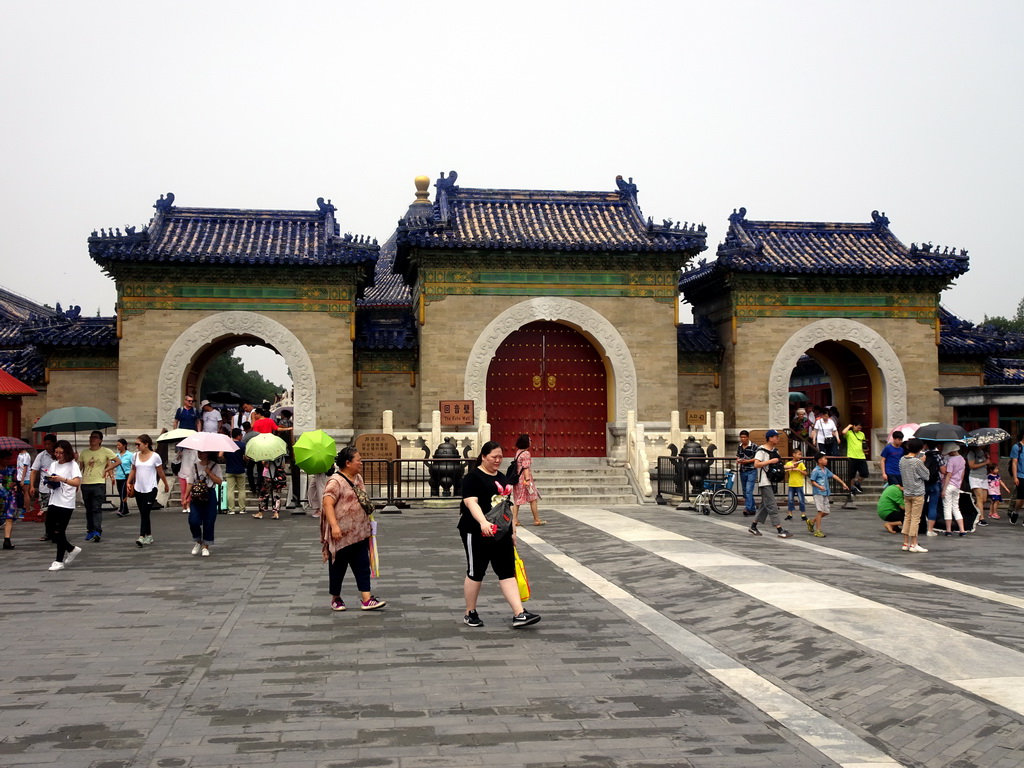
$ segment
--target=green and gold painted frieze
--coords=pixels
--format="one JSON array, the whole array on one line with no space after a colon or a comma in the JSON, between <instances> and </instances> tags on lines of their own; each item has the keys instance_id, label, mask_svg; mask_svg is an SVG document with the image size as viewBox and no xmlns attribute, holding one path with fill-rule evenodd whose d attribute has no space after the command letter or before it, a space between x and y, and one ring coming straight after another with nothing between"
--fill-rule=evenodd
<instances>
[{"instance_id":1,"label":"green and gold painted frieze","mask_svg":"<svg viewBox=\"0 0 1024 768\"><path fill-rule=\"evenodd\" d=\"M49 356L46 361L47 368L51 370L116 370L119 364L117 355L98 355L94 353L89 354L69 355L59 355Z\"/></svg>"},{"instance_id":2,"label":"green and gold painted frieze","mask_svg":"<svg viewBox=\"0 0 1024 768\"><path fill-rule=\"evenodd\" d=\"M422 291L430 302L451 295L495 296L538 296L650 298L668 303L676 299L676 273L654 272L574 272L547 270L509 271L454 269L428 269L421 272Z\"/></svg>"},{"instance_id":3,"label":"green and gold painted frieze","mask_svg":"<svg viewBox=\"0 0 1024 768\"><path fill-rule=\"evenodd\" d=\"M965 375L980 376L983 372L983 364L979 362L971 362L969 361L957 362L939 360L938 371L940 375Z\"/></svg>"},{"instance_id":4,"label":"green and gold painted frieze","mask_svg":"<svg viewBox=\"0 0 1024 768\"><path fill-rule=\"evenodd\" d=\"M119 284L118 301L123 317L137 315L147 310L207 310L288 311L321 312L345 319L355 309L354 290L351 286L325 285L261 285L206 283L155 283L125 282Z\"/></svg>"},{"instance_id":5,"label":"green and gold painted frieze","mask_svg":"<svg viewBox=\"0 0 1024 768\"><path fill-rule=\"evenodd\" d=\"M364 373L372 374L387 373L408 373L417 371L417 363L416 350L362 350L358 352L356 363L356 371Z\"/></svg>"},{"instance_id":6,"label":"green and gold painted frieze","mask_svg":"<svg viewBox=\"0 0 1024 768\"><path fill-rule=\"evenodd\" d=\"M678 375L713 375L719 371L719 363L716 355L702 354L690 354L686 355L679 355L677 363L677 371Z\"/></svg>"},{"instance_id":7,"label":"green and gold painted frieze","mask_svg":"<svg viewBox=\"0 0 1024 768\"><path fill-rule=\"evenodd\" d=\"M895 294L891 293L811 292L785 292L739 291L732 293L732 309L736 317L742 321L750 321L760 318L780 317L793 318L828 318L832 317L912 319L924 323L932 323L936 320L937 304L937 295L929 293Z\"/></svg>"}]
</instances>

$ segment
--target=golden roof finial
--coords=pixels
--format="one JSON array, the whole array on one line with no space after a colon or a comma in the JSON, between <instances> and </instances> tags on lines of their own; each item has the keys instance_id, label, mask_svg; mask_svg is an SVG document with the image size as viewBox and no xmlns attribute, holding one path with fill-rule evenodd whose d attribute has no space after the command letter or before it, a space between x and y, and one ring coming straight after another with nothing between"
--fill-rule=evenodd
<instances>
[{"instance_id":1,"label":"golden roof finial","mask_svg":"<svg viewBox=\"0 0 1024 768\"><path fill-rule=\"evenodd\" d=\"M430 180L428 176L416 176L414 182L416 189L414 204L430 204L428 188L429 189Z\"/></svg>"}]
</instances>

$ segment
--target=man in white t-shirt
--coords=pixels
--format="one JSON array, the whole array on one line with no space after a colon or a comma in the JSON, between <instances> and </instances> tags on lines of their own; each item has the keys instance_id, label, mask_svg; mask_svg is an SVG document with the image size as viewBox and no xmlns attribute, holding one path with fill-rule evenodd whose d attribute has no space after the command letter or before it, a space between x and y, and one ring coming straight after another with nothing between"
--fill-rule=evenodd
<instances>
[{"instance_id":1,"label":"man in white t-shirt","mask_svg":"<svg viewBox=\"0 0 1024 768\"><path fill-rule=\"evenodd\" d=\"M200 417L202 424L202 431L212 433L219 432L223 421L220 411L214 409L208 400L201 401L201 410Z\"/></svg>"},{"instance_id":2,"label":"man in white t-shirt","mask_svg":"<svg viewBox=\"0 0 1024 768\"><path fill-rule=\"evenodd\" d=\"M44 510L49 506L50 490L40 479L48 473L52 464L56 459L54 451L57 440L55 433L45 434L43 441L44 449L38 453L31 466L29 493L31 499L39 498L40 507ZM40 541L50 541L52 531L50 519L46 518L44 536L40 537Z\"/></svg>"},{"instance_id":3,"label":"man in white t-shirt","mask_svg":"<svg viewBox=\"0 0 1024 768\"><path fill-rule=\"evenodd\" d=\"M779 538L791 538L793 534L783 529L774 490L774 484L766 468L771 465L783 467L783 460L777 450L780 436L778 430L770 429L765 434L765 444L759 446L755 454L754 466L757 471L757 483L760 492L761 500L757 516L747 531L753 535L762 536L757 526L770 518Z\"/></svg>"}]
</instances>

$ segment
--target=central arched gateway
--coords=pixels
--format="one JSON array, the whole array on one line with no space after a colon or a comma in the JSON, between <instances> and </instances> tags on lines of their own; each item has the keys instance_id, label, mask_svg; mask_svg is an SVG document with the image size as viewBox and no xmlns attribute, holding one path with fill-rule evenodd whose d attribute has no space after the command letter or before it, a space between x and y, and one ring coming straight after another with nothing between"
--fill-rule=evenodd
<instances>
[{"instance_id":1,"label":"central arched gateway","mask_svg":"<svg viewBox=\"0 0 1024 768\"><path fill-rule=\"evenodd\" d=\"M296 434L316 428L316 382L312 361L300 341L287 327L265 315L253 312L232 311L218 313L199 320L178 336L165 355L159 374L157 411L161 423L170 423L191 373L197 361L212 349L221 351L239 344L261 342L275 350L284 357L293 378L295 427Z\"/></svg>"},{"instance_id":2,"label":"central arched gateway","mask_svg":"<svg viewBox=\"0 0 1024 768\"><path fill-rule=\"evenodd\" d=\"M498 348L487 372L487 399L492 438L500 443L506 451L511 451L519 434L531 434L531 452L536 456L602 456L606 455L607 391L607 372L600 354L582 333L564 324L548 321L535 321L511 333Z\"/></svg>"}]
</instances>

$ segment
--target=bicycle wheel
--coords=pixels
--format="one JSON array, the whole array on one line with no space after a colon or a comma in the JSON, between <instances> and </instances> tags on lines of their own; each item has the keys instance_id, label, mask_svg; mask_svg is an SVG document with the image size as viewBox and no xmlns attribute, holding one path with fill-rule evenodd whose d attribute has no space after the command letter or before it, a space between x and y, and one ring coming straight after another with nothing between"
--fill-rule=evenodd
<instances>
[{"instance_id":1,"label":"bicycle wheel","mask_svg":"<svg viewBox=\"0 0 1024 768\"><path fill-rule=\"evenodd\" d=\"M711 498L711 507L718 515L729 515L736 509L738 502L737 496L733 491L726 489L722 489L715 491Z\"/></svg>"}]
</instances>

